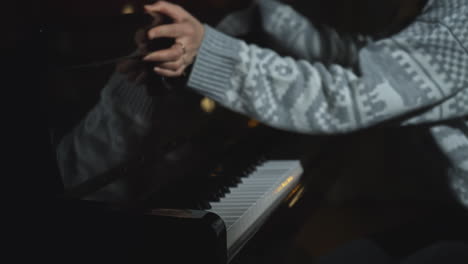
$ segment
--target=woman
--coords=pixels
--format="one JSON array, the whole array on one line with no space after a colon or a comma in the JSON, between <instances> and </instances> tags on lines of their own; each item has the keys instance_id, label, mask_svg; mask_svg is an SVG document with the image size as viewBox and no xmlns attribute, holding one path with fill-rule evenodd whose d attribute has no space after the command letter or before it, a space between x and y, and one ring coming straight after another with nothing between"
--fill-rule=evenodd
<instances>
[{"instance_id":1,"label":"woman","mask_svg":"<svg viewBox=\"0 0 468 264\"><path fill-rule=\"evenodd\" d=\"M216 29L203 24L179 6L162 1L144 7L149 12L160 12L174 19L173 24L156 27L147 32L150 39L165 37L175 38L176 43L172 48L151 53L144 60L159 63L153 70L158 74L168 77L183 76L188 66L192 64L188 82L188 87L217 101L232 110L246 114L276 128L310 134L337 134L350 132L384 123L395 126L427 125L436 143L451 162L452 167L448 172L454 192L463 205L468 206L468 21L468 2L460 0L398 1L399 7L394 25L387 36L368 41L358 41L342 38L334 31L330 29L319 31L315 25L290 7L275 0L259 0L253 7L228 16ZM247 34L253 26L255 14L259 14L262 27L270 40L289 56L284 57L271 50L247 43L233 37ZM412 22L405 24L406 18L416 16ZM324 53L328 54L325 62L323 57Z\"/></svg>"}]
</instances>

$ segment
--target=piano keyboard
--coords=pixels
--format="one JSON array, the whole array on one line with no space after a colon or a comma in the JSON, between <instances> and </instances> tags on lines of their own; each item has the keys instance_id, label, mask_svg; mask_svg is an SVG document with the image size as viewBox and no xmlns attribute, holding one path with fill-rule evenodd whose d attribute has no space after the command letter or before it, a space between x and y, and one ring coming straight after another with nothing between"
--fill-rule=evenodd
<instances>
[{"instance_id":1,"label":"piano keyboard","mask_svg":"<svg viewBox=\"0 0 468 264\"><path fill-rule=\"evenodd\" d=\"M232 257L253 234L255 230L265 219L281 202L295 186L298 182L303 170L299 161L267 161L258 167L249 175L241 180L237 186L231 187L224 197L215 202L210 202L211 209L207 210L216 214L221 217L225 223L227 234L227 242L228 256Z\"/></svg>"}]
</instances>

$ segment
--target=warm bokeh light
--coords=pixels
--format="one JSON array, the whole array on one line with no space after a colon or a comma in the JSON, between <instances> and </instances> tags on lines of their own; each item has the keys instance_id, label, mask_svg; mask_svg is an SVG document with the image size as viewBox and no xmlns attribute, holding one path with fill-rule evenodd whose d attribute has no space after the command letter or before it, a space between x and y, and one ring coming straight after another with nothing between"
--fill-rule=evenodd
<instances>
[{"instance_id":1,"label":"warm bokeh light","mask_svg":"<svg viewBox=\"0 0 468 264\"><path fill-rule=\"evenodd\" d=\"M254 128L260 125L260 124L257 120L251 119L250 119L247 124L249 128Z\"/></svg>"},{"instance_id":2,"label":"warm bokeh light","mask_svg":"<svg viewBox=\"0 0 468 264\"><path fill-rule=\"evenodd\" d=\"M203 111L207 113L212 113L216 108L216 102L211 99L206 97L202 99L200 105Z\"/></svg>"},{"instance_id":3,"label":"warm bokeh light","mask_svg":"<svg viewBox=\"0 0 468 264\"><path fill-rule=\"evenodd\" d=\"M131 4L127 4L123 6L122 9L121 13L124 14L131 14L135 13L135 7Z\"/></svg>"}]
</instances>

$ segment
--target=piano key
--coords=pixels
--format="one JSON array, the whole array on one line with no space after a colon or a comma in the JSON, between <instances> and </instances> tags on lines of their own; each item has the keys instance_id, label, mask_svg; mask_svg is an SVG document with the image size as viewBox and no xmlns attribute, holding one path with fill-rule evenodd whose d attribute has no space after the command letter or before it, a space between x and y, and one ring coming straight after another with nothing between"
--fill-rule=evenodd
<instances>
[{"instance_id":1,"label":"piano key","mask_svg":"<svg viewBox=\"0 0 468 264\"><path fill-rule=\"evenodd\" d=\"M218 197L220 198L224 198L226 195L227 194L220 189L218 189L217 194Z\"/></svg>"},{"instance_id":2,"label":"piano key","mask_svg":"<svg viewBox=\"0 0 468 264\"><path fill-rule=\"evenodd\" d=\"M245 206L243 207L237 207L219 208L213 208L214 211L215 209L217 213L221 214L228 213L228 214L232 212L233 213L243 213L245 210Z\"/></svg>"},{"instance_id":3,"label":"piano key","mask_svg":"<svg viewBox=\"0 0 468 264\"><path fill-rule=\"evenodd\" d=\"M215 205L211 204L212 209L215 210L225 209L234 208L232 209L239 208L243 208L241 209L246 210L244 209L252 204L247 202L245 203L224 203L221 205Z\"/></svg>"},{"instance_id":4,"label":"piano key","mask_svg":"<svg viewBox=\"0 0 468 264\"><path fill-rule=\"evenodd\" d=\"M223 186L222 185L221 190L226 194L230 193L230 191L229 187L225 186Z\"/></svg>"},{"instance_id":5,"label":"piano key","mask_svg":"<svg viewBox=\"0 0 468 264\"><path fill-rule=\"evenodd\" d=\"M259 198L260 197L248 197L244 198L240 197L233 197L232 199L224 200L220 200L221 203L226 204L231 204L248 203L252 203L256 202Z\"/></svg>"},{"instance_id":6,"label":"piano key","mask_svg":"<svg viewBox=\"0 0 468 264\"><path fill-rule=\"evenodd\" d=\"M218 201L210 203L211 207L210 211L219 215L225 223L227 230L227 242L228 251L232 254L237 250L236 248L242 238L248 236L247 231L265 216L269 214L294 187L297 183L302 173L302 167L298 161L267 161L253 168L249 168L250 173L242 178L234 177L240 181L234 186L229 186L229 192Z\"/></svg>"}]
</instances>

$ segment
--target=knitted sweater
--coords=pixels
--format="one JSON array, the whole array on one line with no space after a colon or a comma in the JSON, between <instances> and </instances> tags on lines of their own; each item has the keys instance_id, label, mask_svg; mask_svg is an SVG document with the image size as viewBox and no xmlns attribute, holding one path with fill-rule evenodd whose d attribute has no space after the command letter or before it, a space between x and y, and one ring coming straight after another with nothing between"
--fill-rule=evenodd
<instances>
[{"instance_id":1,"label":"knitted sweater","mask_svg":"<svg viewBox=\"0 0 468 264\"><path fill-rule=\"evenodd\" d=\"M335 134L346 133L381 124L403 126L423 124L427 126L441 150L451 162L452 167L449 171L451 186L461 203L468 207L468 2L464 0L429 0L422 12L412 24L391 37L369 42L361 47L355 42L345 40L332 31L321 32L308 20L288 6L273 0L257 0L263 29L272 41L290 56L282 56L272 50L249 44L233 37L247 33L252 26L254 12L252 8L238 12L227 17L216 30L206 24L204 39L190 76L188 86L200 93L212 98L226 107L257 119L266 124L280 129L310 134ZM332 63L324 63L320 55L326 50L331 52ZM346 56L353 67L338 63L341 56Z\"/></svg>"},{"instance_id":2,"label":"knitted sweater","mask_svg":"<svg viewBox=\"0 0 468 264\"><path fill-rule=\"evenodd\" d=\"M138 85L129 81L126 75L115 72L100 93L100 99L97 103L79 123L68 133L62 137L52 136L56 146L57 163L61 174L66 194L93 200L108 201L127 201L133 192L132 185L125 181L107 180L110 171L114 174L118 171L122 174L112 178L124 178L128 164L139 158L138 155L142 155L141 146L151 132L152 120L156 99L148 95L145 85Z\"/></svg>"},{"instance_id":3,"label":"knitted sweater","mask_svg":"<svg viewBox=\"0 0 468 264\"><path fill-rule=\"evenodd\" d=\"M306 19L287 6L273 0L259 0L256 4L260 10L262 26L272 43L292 57L283 57L271 50L252 45L231 37L247 34L253 27L253 8L233 13L220 23L216 30L206 25L206 35L190 76L188 85L195 90L213 98L232 110L251 116L273 127L309 134L328 134L345 133L383 123L390 125L408 125L423 124L429 125L434 138L453 165L449 173L453 189L464 205L468 206L468 60L467 48L468 28L467 22L468 3L461 0L430 0L423 12L413 24L393 37L368 43L364 46L338 35L331 29L319 30ZM155 100L146 94L145 87L129 83L123 75L116 72L102 91L100 101L74 129L56 142L57 158L66 190L87 185L134 159L140 144L150 134ZM98 200L123 201L133 192L131 185L117 180L96 192L92 188L85 198Z\"/></svg>"}]
</instances>

